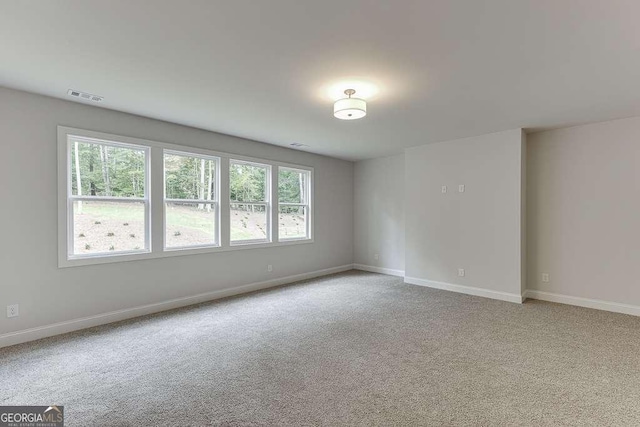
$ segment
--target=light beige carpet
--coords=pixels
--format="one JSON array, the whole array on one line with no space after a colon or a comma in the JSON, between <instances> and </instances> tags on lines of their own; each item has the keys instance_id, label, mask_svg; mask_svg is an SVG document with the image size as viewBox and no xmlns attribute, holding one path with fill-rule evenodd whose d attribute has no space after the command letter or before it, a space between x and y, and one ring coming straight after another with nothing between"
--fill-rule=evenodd
<instances>
[{"instance_id":1,"label":"light beige carpet","mask_svg":"<svg viewBox=\"0 0 640 427\"><path fill-rule=\"evenodd\" d=\"M640 318L536 301L519 305L403 284L398 278L355 271L48 339L0 350L0 405L64 405L68 426L307 425L640 425Z\"/></svg>"}]
</instances>

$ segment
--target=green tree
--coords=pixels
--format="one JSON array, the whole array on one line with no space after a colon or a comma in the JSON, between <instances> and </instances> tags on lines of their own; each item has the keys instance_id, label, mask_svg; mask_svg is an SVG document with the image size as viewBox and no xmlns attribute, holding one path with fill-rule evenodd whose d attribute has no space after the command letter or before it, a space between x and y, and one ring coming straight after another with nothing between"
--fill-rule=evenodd
<instances>
[{"instance_id":1,"label":"green tree","mask_svg":"<svg viewBox=\"0 0 640 427\"><path fill-rule=\"evenodd\" d=\"M254 202L265 201L266 193L266 168L247 164L237 163L230 164L230 199L234 202Z\"/></svg>"}]
</instances>

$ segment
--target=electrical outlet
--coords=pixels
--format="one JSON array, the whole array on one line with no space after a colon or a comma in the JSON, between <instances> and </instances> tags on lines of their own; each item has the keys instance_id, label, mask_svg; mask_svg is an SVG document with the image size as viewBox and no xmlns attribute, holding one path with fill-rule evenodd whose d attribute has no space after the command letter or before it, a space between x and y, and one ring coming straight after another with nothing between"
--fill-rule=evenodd
<instances>
[{"instance_id":1,"label":"electrical outlet","mask_svg":"<svg viewBox=\"0 0 640 427\"><path fill-rule=\"evenodd\" d=\"M441 187L441 192L444 193L442 194L447 193L447 186L445 185Z\"/></svg>"},{"instance_id":2,"label":"electrical outlet","mask_svg":"<svg viewBox=\"0 0 640 427\"><path fill-rule=\"evenodd\" d=\"M273 269L272 265L268 265L267 267L267 271L270 272L274 271L273 270Z\"/></svg>"},{"instance_id":3,"label":"electrical outlet","mask_svg":"<svg viewBox=\"0 0 640 427\"><path fill-rule=\"evenodd\" d=\"M460 184L458 187L458 192L461 193L465 192L465 186L464 184Z\"/></svg>"},{"instance_id":4,"label":"electrical outlet","mask_svg":"<svg viewBox=\"0 0 640 427\"><path fill-rule=\"evenodd\" d=\"M374 260L378 261L379 259L379 254L375 253L377 254L374 254Z\"/></svg>"},{"instance_id":5,"label":"electrical outlet","mask_svg":"<svg viewBox=\"0 0 640 427\"><path fill-rule=\"evenodd\" d=\"M461 268L459 268L458 271L458 276L460 277L464 277L465 275L465 269Z\"/></svg>"},{"instance_id":6,"label":"electrical outlet","mask_svg":"<svg viewBox=\"0 0 640 427\"><path fill-rule=\"evenodd\" d=\"M14 304L12 305L8 305L7 308L7 317L10 318L19 316L19 306L18 304Z\"/></svg>"},{"instance_id":7,"label":"electrical outlet","mask_svg":"<svg viewBox=\"0 0 640 427\"><path fill-rule=\"evenodd\" d=\"M545 283L549 283L550 279L549 274L547 273L542 273L542 282Z\"/></svg>"}]
</instances>

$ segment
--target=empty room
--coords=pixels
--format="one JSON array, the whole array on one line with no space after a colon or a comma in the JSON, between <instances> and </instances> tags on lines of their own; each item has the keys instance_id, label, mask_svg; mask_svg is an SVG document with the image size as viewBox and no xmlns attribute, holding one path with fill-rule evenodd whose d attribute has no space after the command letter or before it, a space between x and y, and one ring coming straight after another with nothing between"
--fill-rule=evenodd
<instances>
[{"instance_id":1,"label":"empty room","mask_svg":"<svg viewBox=\"0 0 640 427\"><path fill-rule=\"evenodd\" d=\"M0 237L0 427L123 426L640 426L640 149L640 2L624 0L186 0L0 0Z\"/></svg>"}]
</instances>

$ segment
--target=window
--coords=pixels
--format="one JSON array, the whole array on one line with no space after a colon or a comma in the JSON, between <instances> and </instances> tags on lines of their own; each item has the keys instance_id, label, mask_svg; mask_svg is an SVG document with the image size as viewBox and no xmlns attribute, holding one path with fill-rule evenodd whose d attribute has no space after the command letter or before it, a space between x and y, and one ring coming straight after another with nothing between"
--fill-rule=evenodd
<instances>
[{"instance_id":1,"label":"window","mask_svg":"<svg viewBox=\"0 0 640 427\"><path fill-rule=\"evenodd\" d=\"M196 254L311 243L313 239L313 168L267 160L231 155L202 148L198 148L58 126L58 267L68 267Z\"/></svg>"},{"instance_id":2,"label":"window","mask_svg":"<svg viewBox=\"0 0 640 427\"><path fill-rule=\"evenodd\" d=\"M310 190L311 176L310 171L284 167L279 167L278 172L278 198L279 202L278 227L279 241L310 239Z\"/></svg>"},{"instance_id":3,"label":"window","mask_svg":"<svg viewBox=\"0 0 640 427\"><path fill-rule=\"evenodd\" d=\"M73 136L68 136L67 143L69 171L67 206L67 219L69 229L67 251L69 258L80 258L93 256L142 252L148 252L150 248L149 241L148 148L139 146Z\"/></svg>"},{"instance_id":4,"label":"window","mask_svg":"<svg viewBox=\"0 0 640 427\"><path fill-rule=\"evenodd\" d=\"M239 244L262 243L270 241L270 176L271 168L267 165L235 160L230 160L229 184L230 206L230 228L231 244Z\"/></svg>"},{"instance_id":5,"label":"window","mask_svg":"<svg viewBox=\"0 0 640 427\"><path fill-rule=\"evenodd\" d=\"M164 245L165 249L177 249L212 246L219 246L219 227L218 214L219 210L217 184L218 180L217 175L219 168L219 158L165 150L164 154L165 214L165 230Z\"/></svg>"}]
</instances>

